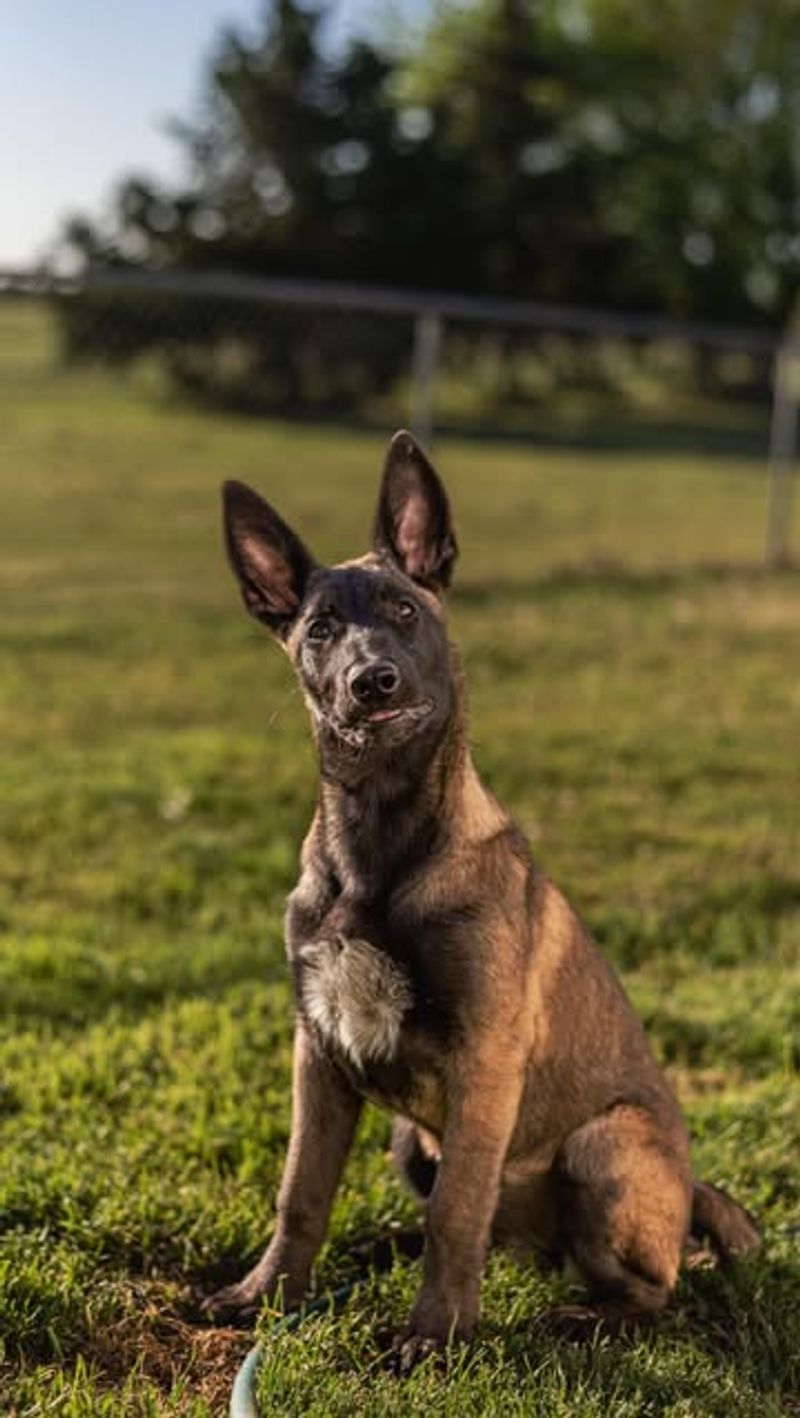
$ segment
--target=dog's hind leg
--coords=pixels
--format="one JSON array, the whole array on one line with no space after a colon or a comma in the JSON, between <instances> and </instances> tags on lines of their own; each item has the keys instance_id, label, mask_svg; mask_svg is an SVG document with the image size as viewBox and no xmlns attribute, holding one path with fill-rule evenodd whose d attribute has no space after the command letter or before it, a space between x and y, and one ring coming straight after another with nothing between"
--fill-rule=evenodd
<instances>
[{"instance_id":1,"label":"dog's hind leg","mask_svg":"<svg viewBox=\"0 0 800 1418\"><path fill-rule=\"evenodd\" d=\"M548 1317L559 1330L579 1338L590 1335L600 1327L609 1333L651 1320L666 1306L675 1285L691 1212L692 1188L686 1139L679 1122L670 1119L662 1124L644 1108L621 1104L575 1131L565 1142L558 1157L560 1225L566 1251L587 1283L594 1307L566 1307Z\"/></svg>"},{"instance_id":2,"label":"dog's hind leg","mask_svg":"<svg viewBox=\"0 0 800 1418\"><path fill-rule=\"evenodd\" d=\"M393 1160L402 1178L417 1198L424 1201L429 1197L435 1183L438 1167L438 1147L433 1138L422 1130L410 1119L397 1115L393 1122L391 1146Z\"/></svg>"},{"instance_id":3,"label":"dog's hind leg","mask_svg":"<svg viewBox=\"0 0 800 1418\"><path fill-rule=\"evenodd\" d=\"M550 1158L546 1162L539 1157L515 1158L507 1163L504 1169L498 1204L492 1224L492 1244L508 1250L522 1260L533 1260L540 1270L550 1270L559 1267L563 1259L559 1231L557 1177Z\"/></svg>"}]
</instances>

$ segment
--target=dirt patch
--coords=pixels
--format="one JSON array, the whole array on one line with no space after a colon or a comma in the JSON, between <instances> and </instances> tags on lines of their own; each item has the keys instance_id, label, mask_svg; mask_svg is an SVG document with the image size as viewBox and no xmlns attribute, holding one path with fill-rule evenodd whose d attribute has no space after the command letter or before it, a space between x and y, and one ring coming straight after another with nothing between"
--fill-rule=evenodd
<instances>
[{"instance_id":1,"label":"dirt patch","mask_svg":"<svg viewBox=\"0 0 800 1418\"><path fill-rule=\"evenodd\" d=\"M203 1400L212 1415L226 1412L236 1371L253 1342L252 1333L238 1329L214 1327L193 1322L182 1313L185 1297L176 1293L175 1287L145 1281L132 1292L129 1313L94 1336L92 1344L83 1357L97 1375L99 1386L115 1392L136 1376L150 1383L166 1396L184 1391L187 1403Z\"/></svg>"}]
</instances>

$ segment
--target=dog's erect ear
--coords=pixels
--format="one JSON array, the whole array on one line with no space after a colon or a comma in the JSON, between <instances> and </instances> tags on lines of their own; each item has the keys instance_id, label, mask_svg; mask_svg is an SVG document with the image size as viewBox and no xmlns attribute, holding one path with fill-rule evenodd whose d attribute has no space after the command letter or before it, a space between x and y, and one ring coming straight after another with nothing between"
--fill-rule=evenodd
<instances>
[{"instance_id":1,"label":"dog's erect ear","mask_svg":"<svg viewBox=\"0 0 800 1418\"><path fill-rule=\"evenodd\" d=\"M304 595L306 584L315 564L301 541L265 500L245 484L228 480L223 487L224 527L226 547L231 564L239 582L246 609L279 636L284 637L291 626Z\"/></svg>"},{"instance_id":2,"label":"dog's erect ear","mask_svg":"<svg viewBox=\"0 0 800 1418\"><path fill-rule=\"evenodd\" d=\"M410 433L401 429L391 440L385 463L374 529L374 546L379 553L388 554L410 578L436 591L444 590L449 584L458 549L452 526L448 499L442 483L420 447Z\"/></svg>"}]
</instances>

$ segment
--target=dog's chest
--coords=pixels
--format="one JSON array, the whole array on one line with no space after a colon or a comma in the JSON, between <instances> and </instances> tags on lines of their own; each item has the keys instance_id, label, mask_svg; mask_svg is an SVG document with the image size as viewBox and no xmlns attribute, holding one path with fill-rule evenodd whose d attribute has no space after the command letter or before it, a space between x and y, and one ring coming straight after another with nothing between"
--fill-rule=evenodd
<instances>
[{"instance_id":1,"label":"dog's chest","mask_svg":"<svg viewBox=\"0 0 800 1418\"><path fill-rule=\"evenodd\" d=\"M324 1044L358 1069L392 1061L397 1055L403 1024L413 1004L413 993L408 975L388 955L366 940L337 933L330 938L312 940L302 945L299 952L299 991L301 1008L319 1034Z\"/></svg>"}]
</instances>

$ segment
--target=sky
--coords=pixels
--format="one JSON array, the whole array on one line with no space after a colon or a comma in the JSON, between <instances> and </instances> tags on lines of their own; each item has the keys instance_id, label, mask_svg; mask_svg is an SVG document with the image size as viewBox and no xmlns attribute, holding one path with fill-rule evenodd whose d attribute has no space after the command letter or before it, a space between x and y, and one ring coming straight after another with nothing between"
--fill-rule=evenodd
<instances>
[{"instance_id":1,"label":"sky","mask_svg":"<svg viewBox=\"0 0 800 1418\"><path fill-rule=\"evenodd\" d=\"M198 102L203 64L213 50L215 37L229 24L254 29L264 9L263 0L50 0L0 0L2 35L0 46L0 108L5 119L0 155L0 267L26 267L44 256L65 217L74 212L102 213L117 180L136 171L167 179L181 174L182 154L164 130L170 116L191 117ZM354 31L373 27L387 7L381 0L331 0L333 42Z\"/></svg>"}]
</instances>

